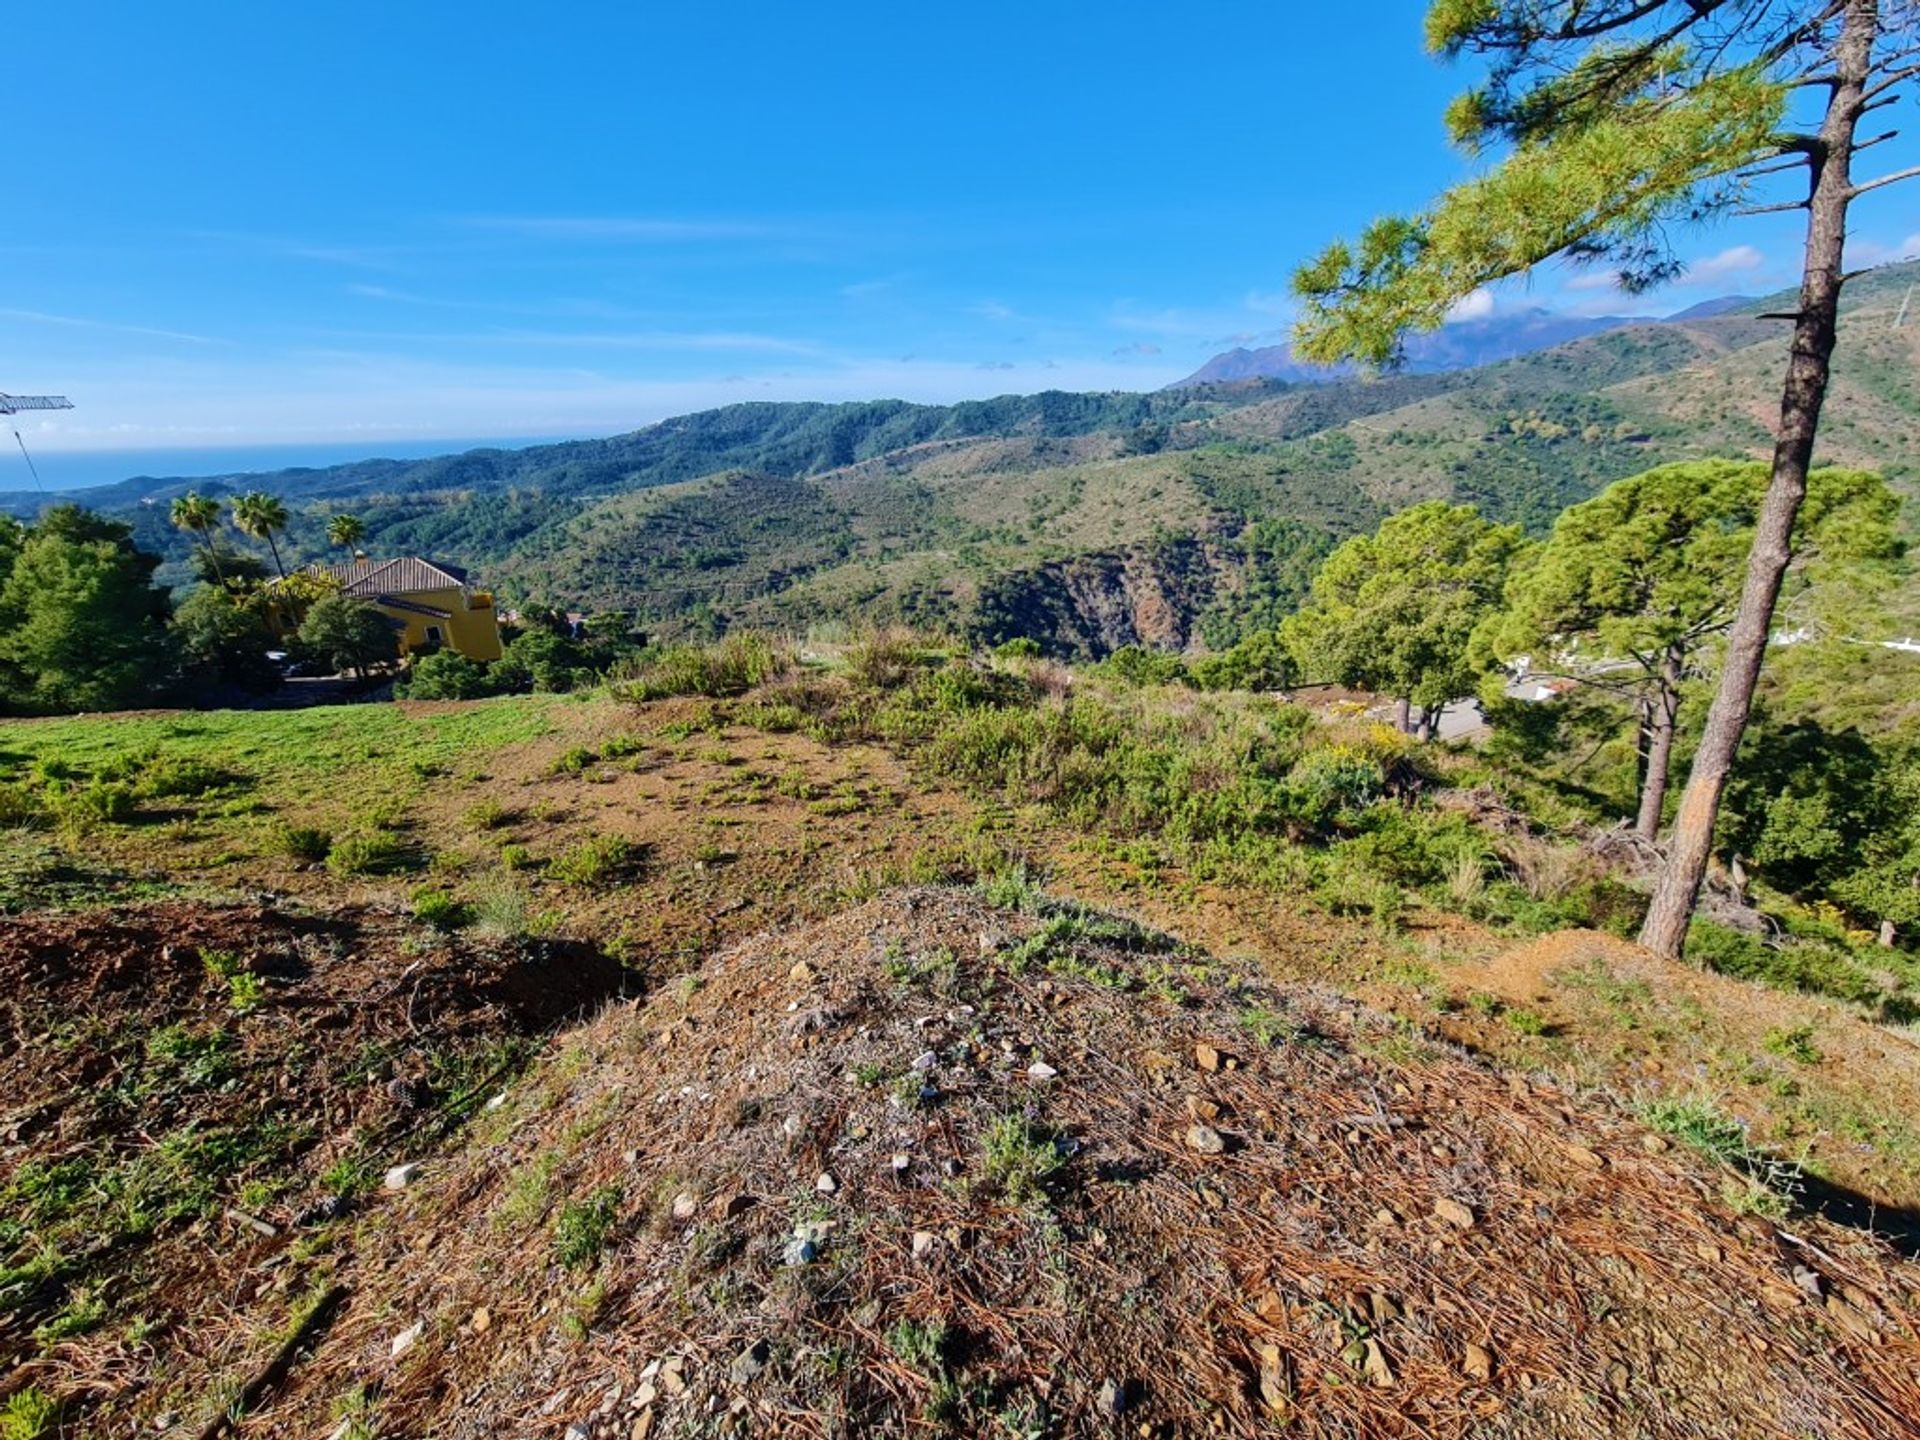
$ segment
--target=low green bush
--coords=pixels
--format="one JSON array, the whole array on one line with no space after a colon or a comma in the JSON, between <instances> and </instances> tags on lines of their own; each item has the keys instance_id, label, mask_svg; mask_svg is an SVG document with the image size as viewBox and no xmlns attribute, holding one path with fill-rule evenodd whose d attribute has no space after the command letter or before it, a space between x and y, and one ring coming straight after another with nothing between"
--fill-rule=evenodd
<instances>
[{"instance_id":1,"label":"low green bush","mask_svg":"<svg viewBox=\"0 0 1920 1440\"><path fill-rule=\"evenodd\" d=\"M1127 645L1119 648L1091 669L1091 673L1136 685L1161 685L1183 683L1189 679L1188 668L1179 655L1135 645Z\"/></svg>"},{"instance_id":2,"label":"low green bush","mask_svg":"<svg viewBox=\"0 0 1920 1440\"><path fill-rule=\"evenodd\" d=\"M586 1269L596 1263L613 1234L622 1197L622 1190L614 1184L597 1188L582 1200L563 1205L556 1219L554 1230L555 1254L562 1264L572 1269Z\"/></svg>"},{"instance_id":3,"label":"low green bush","mask_svg":"<svg viewBox=\"0 0 1920 1440\"><path fill-rule=\"evenodd\" d=\"M1690 926L1685 948L1686 958L1703 967L1781 989L1819 994L1867 1005L1877 1004L1883 997L1883 988L1875 976L1847 949L1827 941L1791 939L1775 944L1706 919L1695 917Z\"/></svg>"},{"instance_id":4,"label":"low green bush","mask_svg":"<svg viewBox=\"0 0 1920 1440\"><path fill-rule=\"evenodd\" d=\"M556 775L580 774L600 759L598 752L588 747L576 746L565 750L551 761L548 768L549 774Z\"/></svg>"},{"instance_id":5,"label":"low green bush","mask_svg":"<svg viewBox=\"0 0 1920 1440\"><path fill-rule=\"evenodd\" d=\"M198 796L231 782L234 777L217 767L192 758L179 756L162 756L149 761L140 767L135 784L137 792L142 798L188 798Z\"/></svg>"},{"instance_id":6,"label":"low green bush","mask_svg":"<svg viewBox=\"0 0 1920 1440\"><path fill-rule=\"evenodd\" d=\"M907 683L923 666L927 649L919 636L903 629L886 629L867 635L847 648L844 658L846 673L857 687L878 690L893 690Z\"/></svg>"},{"instance_id":7,"label":"low green bush","mask_svg":"<svg viewBox=\"0 0 1920 1440\"><path fill-rule=\"evenodd\" d=\"M137 813L137 801L134 789L126 783L95 779L85 785L62 789L51 794L54 811L65 822L81 826L97 823L128 823Z\"/></svg>"},{"instance_id":8,"label":"low green bush","mask_svg":"<svg viewBox=\"0 0 1920 1440\"><path fill-rule=\"evenodd\" d=\"M25 785L0 783L0 829L13 829L37 825L45 819L46 808L39 794Z\"/></svg>"},{"instance_id":9,"label":"low green bush","mask_svg":"<svg viewBox=\"0 0 1920 1440\"><path fill-rule=\"evenodd\" d=\"M450 649L443 649L414 659L406 675L395 684L395 695L400 698L423 700L473 700L504 693L513 688L513 677L497 675L494 667Z\"/></svg>"},{"instance_id":10,"label":"low green bush","mask_svg":"<svg viewBox=\"0 0 1920 1440\"><path fill-rule=\"evenodd\" d=\"M790 658L762 635L741 633L729 636L712 646L684 646L667 649L640 663L634 676L616 686L616 693L628 700L647 701L685 695L725 698L736 697L789 669Z\"/></svg>"},{"instance_id":11,"label":"low green bush","mask_svg":"<svg viewBox=\"0 0 1920 1440\"><path fill-rule=\"evenodd\" d=\"M496 830L511 824L516 817L516 813L497 799L489 797L474 803L467 808L463 817L465 823L469 828L477 830Z\"/></svg>"},{"instance_id":12,"label":"low green bush","mask_svg":"<svg viewBox=\"0 0 1920 1440\"><path fill-rule=\"evenodd\" d=\"M588 838L549 860L546 871L548 877L562 883L588 888L604 885L635 866L639 856L638 848L622 836L602 835Z\"/></svg>"},{"instance_id":13,"label":"low green bush","mask_svg":"<svg viewBox=\"0 0 1920 1440\"><path fill-rule=\"evenodd\" d=\"M333 838L330 832L317 828L286 825L274 830L270 846L277 852L290 858L305 862L320 862L326 860L333 843Z\"/></svg>"},{"instance_id":14,"label":"low green bush","mask_svg":"<svg viewBox=\"0 0 1920 1440\"><path fill-rule=\"evenodd\" d=\"M382 831L343 837L332 844L326 859L327 869L338 875L374 875L391 874L418 867L420 859L414 850L392 834Z\"/></svg>"},{"instance_id":15,"label":"low green bush","mask_svg":"<svg viewBox=\"0 0 1920 1440\"><path fill-rule=\"evenodd\" d=\"M472 917L470 908L445 891L434 888L424 888L413 892L412 901L414 918L437 930L448 932L462 927L469 923Z\"/></svg>"}]
</instances>

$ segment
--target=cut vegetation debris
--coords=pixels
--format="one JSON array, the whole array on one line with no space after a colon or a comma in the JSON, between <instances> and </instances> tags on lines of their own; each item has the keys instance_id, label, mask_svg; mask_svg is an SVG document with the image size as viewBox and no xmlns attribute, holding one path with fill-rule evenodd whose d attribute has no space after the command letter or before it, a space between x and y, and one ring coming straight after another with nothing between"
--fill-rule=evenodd
<instances>
[{"instance_id":1,"label":"cut vegetation debris","mask_svg":"<svg viewBox=\"0 0 1920 1440\"><path fill-rule=\"evenodd\" d=\"M1639 1119L1485 1067L1327 990L1266 986L1232 965L1109 918L1032 899L1022 913L954 889L914 889L717 953L690 984L665 985L578 1028L473 1131L344 1241L332 1274L352 1298L242 1433L325 1435L352 1396L368 1433L463 1436L928 1435L1309 1435L1742 1436L1799 1433L1870 1440L1920 1433L1920 1275L1875 1239L1804 1216L1782 1226L1725 1204L1720 1169L1676 1145L1655 1153ZM234 1256L222 1279L238 1295L282 1273L306 1287L312 1265L288 1240ZM64 1352L36 1365L34 1384L59 1396L98 1395L99 1377ZM210 1396L271 1353L267 1334L226 1349L196 1388ZM124 1382L102 1409L149 1426L164 1398ZM1191 1146L1198 1125L1222 1144Z\"/></svg>"},{"instance_id":2,"label":"cut vegetation debris","mask_svg":"<svg viewBox=\"0 0 1920 1440\"><path fill-rule=\"evenodd\" d=\"M532 1059L551 1026L619 989L620 967L581 948L527 941L510 948L431 940L392 917L347 910L324 916L174 903L145 909L0 921L0 1392L57 1401L63 1435L126 1433L133 1414L148 1434L165 1415L198 1428L242 1394L270 1351L311 1317L352 1255L346 1228L382 1182L420 1185L419 1152L445 1143Z\"/></svg>"}]
</instances>

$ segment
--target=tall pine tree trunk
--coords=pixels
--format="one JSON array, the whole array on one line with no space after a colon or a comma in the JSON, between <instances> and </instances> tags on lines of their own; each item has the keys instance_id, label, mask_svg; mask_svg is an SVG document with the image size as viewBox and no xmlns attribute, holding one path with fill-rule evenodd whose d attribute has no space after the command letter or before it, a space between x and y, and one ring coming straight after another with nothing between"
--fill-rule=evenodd
<instances>
[{"instance_id":1,"label":"tall pine tree trunk","mask_svg":"<svg viewBox=\"0 0 1920 1440\"><path fill-rule=\"evenodd\" d=\"M1675 738L1681 668L1679 655L1670 649L1663 658L1657 691L1647 702L1643 720L1644 751L1640 801L1635 828L1636 833L1648 841L1657 840L1663 815Z\"/></svg>"},{"instance_id":2,"label":"tall pine tree trunk","mask_svg":"<svg viewBox=\"0 0 1920 1440\"><path fill-rule=\"evenodd\" d=\"M1697 894L1707 868L1719 806L1749 716L1782 581L1790 559L1792 531L1803 500L1836 337L1847 213L1852 198L1851 157L1871 67L1879 15L1878 0L1846 0L1841 32L1834 51L1833 86L1814 152L1810 157L1811 185L1803 281L1782 400L1781 421L1769 485L1758 519L1738 609L1729 634L1723 671L1673 828L1667 862L1639 937L1642 944L1666 957L1680 956Z\"/></svg>"}]
</instances>

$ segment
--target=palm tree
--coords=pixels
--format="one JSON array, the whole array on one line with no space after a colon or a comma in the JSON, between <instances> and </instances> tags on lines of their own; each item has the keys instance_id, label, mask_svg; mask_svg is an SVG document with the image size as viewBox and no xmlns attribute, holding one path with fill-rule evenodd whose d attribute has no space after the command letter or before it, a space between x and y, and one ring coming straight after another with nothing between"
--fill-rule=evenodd
<instances>
[{"instance_id":1,"label":"palm tree","mask_svg":"<svg viewBox=\"0 0 1920 1440\"><path fill-rule=\"evenodd\" d=\"M334 515L328 522L326 532L329 543L347 549L350 553L365 533L364 523L355 516L343 513Z\"/></svg>"},{"instance_id":2,"label":"palm tree","mask_svg":"<svg viewBox=\"0 0 1920 1440\"><path fill-rule=\"evenodd\" d=\"M264 492L253 490L233 501L232 512L235 525L243 533L268 543L281 579L286 579L286 572L274 539L275 531L284 531L289 520L284 503Z\"/></svg>"},{"instance_id":3,"label":"palm tree","mask_svg":"<svg viewBox=\"0 0 1920 1440\"><path fill-rule=\"evenodd\" d=\"M190 491L173 501L170 507L170 519L173 526L198 536L205 547L216 578L224 583L217 553L212 538L217 528L222 508L219 500Z\"/></svg>"}]
</instances>

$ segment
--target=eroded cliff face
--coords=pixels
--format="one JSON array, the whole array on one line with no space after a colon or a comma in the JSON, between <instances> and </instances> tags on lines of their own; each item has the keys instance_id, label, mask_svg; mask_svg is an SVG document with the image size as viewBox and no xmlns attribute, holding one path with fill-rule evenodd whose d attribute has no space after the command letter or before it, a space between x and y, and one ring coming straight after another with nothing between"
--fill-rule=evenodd
<instances>
[{"instance_id":1,"label":"eroded cliff face","mask_svg":"<svg viewBox=\"0 0 1920 1440\"><path fill-rule=\"evenodd\" d=\"M1078 659L1099 659L1127 645L1181 651L1196 643L1198 619L1233 582L1232 562L1216 543L1206 537L1182 537L1147 546L1085 554L998 577L981 589L974 628L979 639L989 645L1020 637L1034 638L1049 654Z\"/></svg>"}]
</instances>

